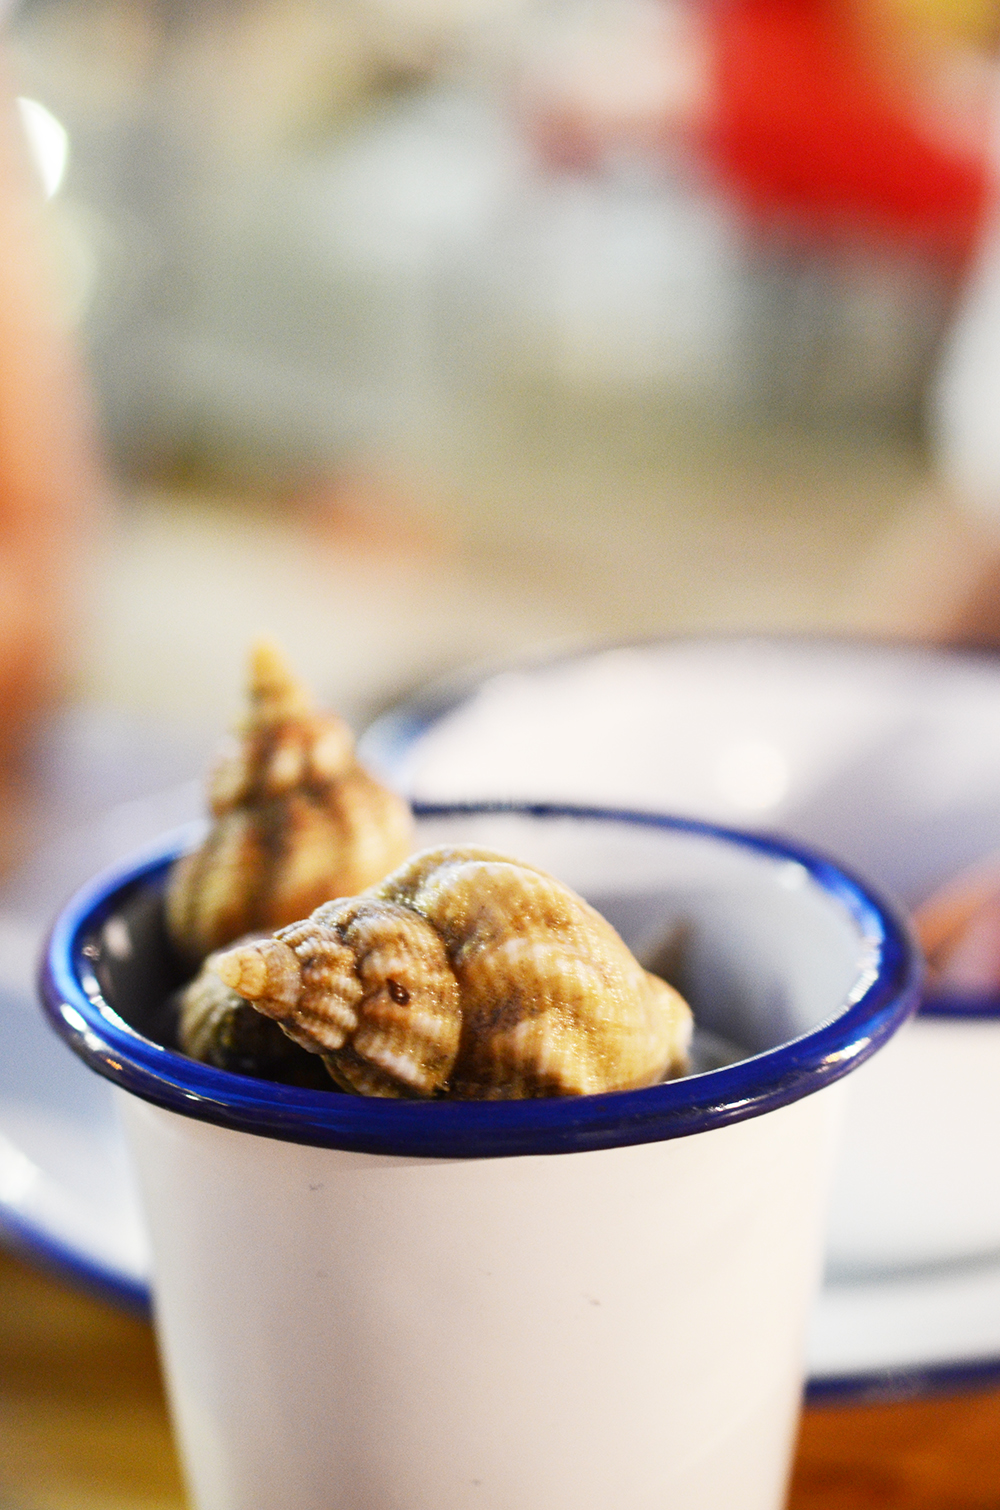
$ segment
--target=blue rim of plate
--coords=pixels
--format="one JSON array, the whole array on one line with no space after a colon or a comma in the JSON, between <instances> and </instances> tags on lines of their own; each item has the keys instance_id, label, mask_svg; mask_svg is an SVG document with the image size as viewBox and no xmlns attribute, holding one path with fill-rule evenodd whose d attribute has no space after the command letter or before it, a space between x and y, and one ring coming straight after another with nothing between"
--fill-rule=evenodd
<instances>
[{"instance_id":1,"label":"blue rim of plate","mask_svg":"<svg viewBox=\"0 0 1000 1510\"><path fill-rule=\"evenodd\" d=\"M807 1404L817 1406L849 1405L853 1406L900 1402L950 1394L988 1391L1000 1387L1000 1356L979 1359L944 1361L934 1364L895 1368L887 1367L869 1372L815 1377L807 1381L805 1396Z\"/></svg>"},{"instance_id":2,"label":"blue rim of plate","mask_svg":"<svg viewBox=\"0 0 1000 1510\"><path fill-rule=\"evenodd\" d=\"M69 1283L98 1299L146 1318L152 1314L150 1286L142 1278L130 1276L54 1237L49 1232L0 1204L0 1236L6 1249L43 1269L54 1277Z\"/></svg>"},{"instance_id":3,"label":"blue rim of plate","mask_svg":"<svg viewBox=\"0 0 1000 1510\"><path fill-rule=\"evenodd\" d=\"M521 662L508 663L442 680L377 717L365 731L361 741L391 781L400 764L422 737L495 677L512 672L520 674L541 671L612 652L654 650L698 643L731 645L782 646L808 645L848 649L860 653L890 654L899 659L937 663L960 660L970 663L997 663L996 652L971 647L934 647L858 636L793 633L747 634L709 631L671 636L618 640L557 652ZM916 1010L920 1017L976 1020L1000 1019L1000 993L924 992Z\"/></svg>"},{"instance_id":4,"label":"blue rim of plate","mask_svg":"<svg viewBox=\"0 0 1000 1510\"><path fill-rule=\"evenodd\" d=\"M56 1030L91 1068L126 1090L167 1109L228 1128L316 1146L404 1157L482 1158L588 1151L689 1135L771 1111L834 1082L867 1059L915 1009L921 964L905 925L868 886L822 855L771 836L747 834L694 820L620 810L547 804L414 804L417 818L444 819L493 815L632 826L695 836L803 866L817 886L843 906L872 950L871 981L858 976L856 999L810 1033L733 1065L639 1090L581 1097L491 1102L377 1100L303 1089L236 1076L193 1061L140 1036L104 1000L85 949L108 917L135 892L162 884L170 865L186 845L175 833L151 853L112 868L76 894L58 917L43 956L40 987L43 1004Z\"/></svg>"}]
</instances>

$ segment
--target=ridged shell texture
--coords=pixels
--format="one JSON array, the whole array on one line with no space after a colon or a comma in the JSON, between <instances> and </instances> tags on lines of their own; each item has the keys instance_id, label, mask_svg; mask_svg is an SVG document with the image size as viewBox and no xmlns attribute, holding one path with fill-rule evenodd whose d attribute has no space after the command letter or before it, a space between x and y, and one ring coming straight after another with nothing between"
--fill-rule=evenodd
<instances>
[{"instance_id":1,"label":"ridged shell texture","mask_svg":"<svg viewBox=\"0 0 1000 1510\"><path fill-rule=\"evenodd\" d=\"M692 1027L690 1008L672 987L643 969L608 922L571 890L538 868L477 848L445 847L421 852L361 896L326 903L305 920L279 930L274 938L221 953L212 965L228 987L280 1025L288 1036L323 1059L333 1079L344 1088L375 1096L446 1096L488 1099L580 1094L645 1086L686 1070Z\"/></svg>"},{"instance_id":2,"label":"ridged shell texture","mask_svg":"<svg viewBox=\"0 0 1000 1510\"><path fill-rule=\"evenodd\" d=\"M408 804L376 781L355 759L352 732L340 717L316 713L304 688L293 678L272 646L259 645L251 658L248 715L220 756L210 778L208 795L213 824L203 846L175 866L167 893L167 925L174 944L185 959L196 964L214 950L252 931L269 931L299 919L330 898L355 895L393 869L413 848L413 825Z\"/></svg>"}]
</instances>

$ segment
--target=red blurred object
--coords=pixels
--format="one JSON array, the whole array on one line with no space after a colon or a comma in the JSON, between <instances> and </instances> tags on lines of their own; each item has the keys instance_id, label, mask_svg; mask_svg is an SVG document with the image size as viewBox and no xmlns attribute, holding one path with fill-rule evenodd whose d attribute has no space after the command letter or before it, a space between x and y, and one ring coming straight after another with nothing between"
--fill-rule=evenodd
<instances>
[{"instance_id":1,"label":"red blurred object","mask_svg":"<svg viewBox=\"0 0 1000 1510\"><path fill-rule=\"evenodd\" d=\"M709 13L712 44L712 118L703 138L710 162L732 196L759 221L786 220L805 231L831 236L860 234L919 245L925 251L949 261L962 263L976 244L989 193L985 149L961 151L924 129L916 103L889 89L861 39L825 0L734 0Z\"/></svg>"},{"instance_id":2,"label":"red blurred object","mask_svg":"<svg viewBox=\"0 0 1000 1510\"><path fill-rule=\"evenodd\" d=\"M528 125L540 155L565 170L583 170L619 152L674 156L688 149L760 229L807 241L874 240L911 247L945 265L960 268L977 243L989 197L986 94L973 97L974 84L960 77L962 56L947 44L910 56L911 38L878 31L850 12L845 0L662 0L662 26L658 31L647 10L630 36L627 10L614 45L570 40L559 66L534 81L525 98ZM938 94L951 68L951 106Z\"/></svg>"}]
</instances>

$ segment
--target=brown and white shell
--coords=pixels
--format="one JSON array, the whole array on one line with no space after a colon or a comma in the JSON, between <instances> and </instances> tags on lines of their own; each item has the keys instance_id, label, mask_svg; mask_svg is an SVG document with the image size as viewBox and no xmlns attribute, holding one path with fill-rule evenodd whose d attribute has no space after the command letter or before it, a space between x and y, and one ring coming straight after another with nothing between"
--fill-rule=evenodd
<instances>
[{"instance_id":1,"label":"brown and white shell","mask_svg":"<svg viewBox=\"0 0 1000 1510\"><path fill-rule=\"evenodd\" d=\"M532 866L477 848L444 847L421 852L363 895L322 905L310 918L280 930L274 938L221 953L213 966L226 985L275 1021L298 1043L322 1056L332 1077L341 1087L371 1095L496 1099L589 1093L645 1086L686 1070L692 1027L691 1011L679 993L641 967L608 922L566 886Z\"/></svg>"},{"instance_id":2,"label":"brown and white shell","mask_svg":"<svg viewBox=\"0 0 1000 1510\"><path fill-rule=\"evenodd\" d=\"M382 786L356 761L352 731L339 716L315 712L305 688L293 678L273 647L262 643L252 651L247 717L225 747L209 778L208 796L213 825L202 846L174 866L166 898L167 929L180 954L192 964L248 932L267 932L301 918L327 899L355 894L389 873L413 848L413 826L409 807L399 796Z\"/></svg>"},{"instance_id":3,"label":"brown and white shell","mask_svg":"<svg viewBox=\"0 0 1000 1510\"><path fill-rule=\"evenodd\" d=\"M257 1012L244 998L223 983L212 967L215 954L209 955L198 974L177 993L175 998L177 1043L186 1056L225 1071L315 1088L329 1088L330 1080L320 1060L293 1042L274 1021Z\"/></svg>"}]
</instances>

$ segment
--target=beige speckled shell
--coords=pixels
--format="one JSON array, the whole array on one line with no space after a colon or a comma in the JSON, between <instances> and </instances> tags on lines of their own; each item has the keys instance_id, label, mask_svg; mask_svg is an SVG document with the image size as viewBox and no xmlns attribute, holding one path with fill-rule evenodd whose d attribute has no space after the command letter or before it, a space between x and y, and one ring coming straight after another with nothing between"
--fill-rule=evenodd
<instances>
[{"instance_id":1,"label":"beige speckled shell","mask_svg":"<svg viewBox=\"0 0 1000 1510\"><path fill-rule=\"evenodd\" d=\"M252 657L248 717L221 754L208 783L213 825L202 847L176 864L167 893L166 911L169 934L181 954L193 963L248 932L273 930L300 918L331 897L355 895L385 875L413 848L413 828L408 804L381 785L355 761L352 732L339 717L312 712L307 695L269 646L258 646Z\"/></svg>"},{"instance_id":2,"label":"beige speckled shell","mask_svg":"<svg viewBox=\"0 0 1000 1510\"><path fill-rule=\"evenodd\" d=\"M318 1088L330 1085L320 1061L291 1041L278 1024L259 1013L246 1000L226 986L211 967L215 955L210 955L197 975L176 995L178 1045L187 1056L224 1070Z\"/></svg>"},{"instance_id":3,"label":"beige speckled shell","mask_svg":"<svg viewBox=\"0 0 1000 1510\"><path fill-rule=\"evenodd\" d=\"M280 931L275 938L221 954L214 965L222 979L304 1046L322 1055L333 1078L346 1088L377 1095L447 1095L479 1099L579 1094L644 1086L685 1070L692 1026L690 1009L674 989L642 969L607 921L567 887L535 868L480 849L444 847L418 854L362 897L324 904L310 918Z\"/></svg>"}]
</instances>

